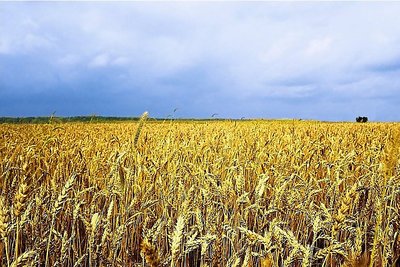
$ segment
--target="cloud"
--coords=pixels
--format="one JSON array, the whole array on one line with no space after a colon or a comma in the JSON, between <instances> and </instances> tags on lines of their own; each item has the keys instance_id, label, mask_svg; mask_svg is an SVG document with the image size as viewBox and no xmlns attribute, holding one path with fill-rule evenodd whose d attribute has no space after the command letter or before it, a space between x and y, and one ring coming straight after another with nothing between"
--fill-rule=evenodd
<instances>
[{"instance_id":1,"label":"cloud","mask_svg":"<svg viewBox=\"0 0 400 267\"><path fill-rule=\"evenodd\" d=\"M72 54L66 54L68 55L63 55L59 58L57 62L61 65L75 65L80 62L79 56Z\"/></svg>"},{"instance_id":2,"label":"cloud","mask_svg":"<svg viewBox=\"0 0 400 267\"><path fill-rule=\"evenodd\" d=\"M113 60L111 64L117 66L124 66L129 64L130 62L129 58L122 56L121 56L117 57L117 58Z\"/></svg>"},{"instance_id":3,"label":"cloud","mask_svg":"<svg viewBox=\"0 0 400 267\"><path fill-rule=\"evenodd\" d=\"M367 111L362 108L365 104L379 110L374 113L377 118L393 117L390 111L400 97L400 78L398 74L400 53L399 3L387 2L350 3L338 2L254 2L250 3L202 2L171 2L155 3L133 2L71 2L65 3L0 3L0 92L0 96L13 92L16 99L30 88L51 102L61 104L50 100L62 92L74 95L74 101L84 101L86 95L96 94L100 96L86 105L101 109L104 97L113 108L103 110L118 115L131 108L133 113L141 113L141 106L128 104L140 98L142 103L148 103L147 109L162 117L178 105L185 116L205 116L216 112L223 116L270 116L306 116L319 119L352 120L356 112ZM73 105L66 113L84 113L88 109ZM44 103L38 102L25 109L26 115L34 115L34 107ZM11 114L16 111L10 105L4 113Z\"/></svg>"},{"instance_id":4,"label":"cloud","mask_svg":"<svg viewBox=\"0 0 400 267\"><path fill-rule=\"evenodd\" d=\"M318 55L328 51L331 47L332 42L332 38L328 37L322 37L324 38L315 39L310 41L308 46L306 50L306 54L309 56L318 56Z\"/></svg>"},{"instance_id":5,"label":"cloud","mask_svg":"<svg viewBox=\"0 0 400 267\"><path fill-rule=\"evenodd\" d=\"M100 54L96 56L89 62L89 67L97 68L98 67L107 67L105 66L109 65L110 59L108 55L109 54Z\"/></svg>"},{"instance_id":6,"label":"cloud","mask_svg":"<svg viewBox=\"0 0 400 267\"><path fill-rule=\"evenodd\" d=\"M370 66L367 66L367 69L374 72L384 72L382 73L389 72L399 72L400 70L400 57L396 58L393 58L385 62L376 63Z\"/></svg>"}]
</instances>

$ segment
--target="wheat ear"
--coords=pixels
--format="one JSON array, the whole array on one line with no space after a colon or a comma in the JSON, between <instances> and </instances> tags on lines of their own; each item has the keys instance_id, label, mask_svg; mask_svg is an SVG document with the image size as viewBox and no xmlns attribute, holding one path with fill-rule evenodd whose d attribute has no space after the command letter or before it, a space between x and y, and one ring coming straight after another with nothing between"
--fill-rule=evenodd
<instances>
[{"instance_id":1,"label":"wheat ear","mask_svg":"<svg viewBox=\"0 0 400 267\"><path fill-rule=\"evenodd\" d=\"M160 260L158 256L157 252L154 246L149 242L147 238L143 240L141 244L141 252L142 256L150 266L151 267L156 267L160 266Z\"/></svg>"},{"instance_id":2,"label":"wheat ear","mask_svg":"<svg viewBox=\"0 0 400 267\"><path fill-rule=\"evenodd\" d=\"M8 230L10 219L9 215L8 210L5 205L5 200L3 196L0 196L0 232L1 238L3 238L4 243L4 247L6 255L7 261L7 266L9 266L10 260L8 250Z\"/></svg>"},{"instance_id":3,"label":"wheat ear","mask_svg":"<svg viewBox=\"0 0 400 267\"><path fill-rule=\"evenodd\" d=\"M183 235L183 231L185 224L184 220L184 216L179 216L177 220L176 226L174 231L173 233L171 246L172 256L171 263L171 267L175 266L175 264L174 264L178 256Z\"/></svg>"},{"instance_id":4,"label":"wheat ear","mask_svg":"<svg viewBox=\"0 0 400 267\"><path fill-rule=\"evenodd\" d=\"M14 258L17 259L18 257L19 251L20 233L20 216L26 204L26 200L28 192L28 185L24 182L22 182L19 186L18 191L15 197L14 215L15 215L17 221L16 224L16 228L15 249L15 254Z\"/></svg>"},{"instance_id":5,"label":"wheat ear","mask_svg":"<svg viewBox=\"0 0 400 267\"><path fill-rule=\"evenodd\" d=\"M139 122L134 138L134 145L136 148L138 140L143 126L148 117L148 115L149 115L147 111L143 113L140 118Z\"/></svg>"},{"instance_id":6,"label":"wheat ear","mask_svg":"<svg viewBox=\"0 0 400 267\"><path fill-rule=\"evenodd\" d=\"M69 192L72 188L75 181L76 176L72 175L67 181L57 199L53 207L52 212L52 218L49 235L47 244L45 265L48 266L49 254L50 246L52 235L54 229L54 225L56 217L56 216L61 210L62 206L66 200Z\"/></svg>"}]
</instances>

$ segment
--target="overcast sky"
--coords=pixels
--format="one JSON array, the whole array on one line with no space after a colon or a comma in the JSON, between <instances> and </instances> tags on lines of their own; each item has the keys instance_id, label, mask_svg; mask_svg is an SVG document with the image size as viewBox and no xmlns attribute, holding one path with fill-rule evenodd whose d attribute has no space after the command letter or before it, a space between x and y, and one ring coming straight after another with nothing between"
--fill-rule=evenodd
<instances>
[{"instance_id":1,"label":"overcast sky","mask_svg":"<svg viewBox=\"0 0 400 267\"><path fill-rule=\"evenodd\" d=\"M152 117L166 117L178 108L173 116L207 118L216 112L220 118L295 118L329 120L354 120L357 115L368 116L370 120L400 121L400 2L170 2L117 2L28 2L22 3L0 2L0 116L49 116L54 112L60 116L88 115L119 116L137 116L147 109Z\"/></svg>"}]
</instances>

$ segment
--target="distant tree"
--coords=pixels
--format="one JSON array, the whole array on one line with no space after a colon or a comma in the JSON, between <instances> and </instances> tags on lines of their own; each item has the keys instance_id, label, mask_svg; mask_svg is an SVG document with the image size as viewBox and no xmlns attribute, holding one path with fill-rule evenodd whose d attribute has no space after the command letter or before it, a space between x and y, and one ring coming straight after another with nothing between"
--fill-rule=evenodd
<instances>
[{"instance_id":1,"label":"distant tree","mask_svg":"<svg viewBox=\"0 0 400 267\"><path fill-rule=\"evenodd\" d=\"M356 122L358 122L363 123L368 122L368 117L364 117L358 116L360 117L356 117Z\"/></svg>"}]
</instances>

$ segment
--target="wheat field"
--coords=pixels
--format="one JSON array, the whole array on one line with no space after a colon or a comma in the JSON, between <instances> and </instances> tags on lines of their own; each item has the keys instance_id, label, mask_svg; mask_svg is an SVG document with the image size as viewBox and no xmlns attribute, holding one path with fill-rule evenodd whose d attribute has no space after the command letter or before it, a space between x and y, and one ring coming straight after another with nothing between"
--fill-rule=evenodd
<instances>
[{"instance_id":1,"label":"wheat field","mask_svg":"<svg viewBox=\"0 0 400 267\"><path fill-rule=\"evenodd\" d=\"M141 122L99 123L0 124L0 266L265 266L400 266L400 244L400 123L329 123L305 121L146 121L143 117Z\"/></svg>"}]
</instances>

